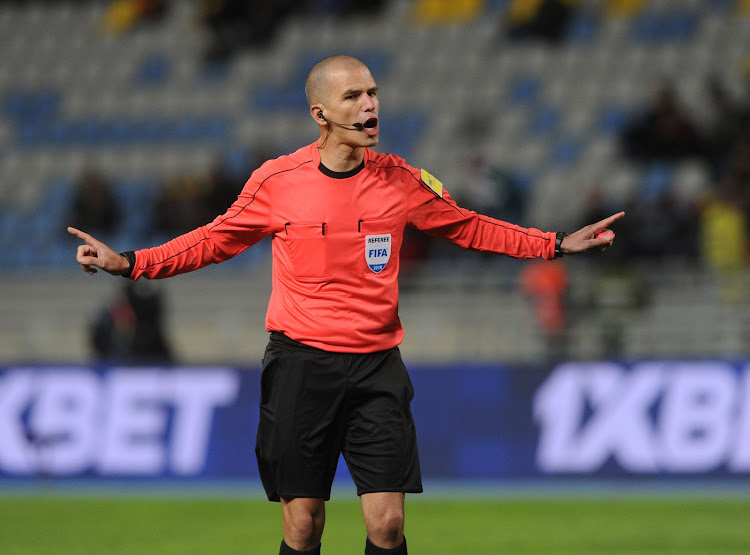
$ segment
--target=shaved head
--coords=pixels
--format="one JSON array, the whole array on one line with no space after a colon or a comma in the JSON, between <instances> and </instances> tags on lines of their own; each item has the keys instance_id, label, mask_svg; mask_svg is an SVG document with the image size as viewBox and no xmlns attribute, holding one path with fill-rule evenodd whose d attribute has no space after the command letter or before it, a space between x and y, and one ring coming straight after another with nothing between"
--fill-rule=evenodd
<instances>
[{"instance_id":1,"label":"shaved head","mask_svg":"<svg viewBox=\"0 0 750 555\"><path fill-rule=\"evenodd\" d=\"M330 93L330 75L335 72L342 70L361 69L367 69L366 65L362 62L354 57L343 55L337 55L326 58L315 65L308 74L305 84L305 92L307 101L310 107L318 103L327 103Z\"/></svg>"}]
</instances>

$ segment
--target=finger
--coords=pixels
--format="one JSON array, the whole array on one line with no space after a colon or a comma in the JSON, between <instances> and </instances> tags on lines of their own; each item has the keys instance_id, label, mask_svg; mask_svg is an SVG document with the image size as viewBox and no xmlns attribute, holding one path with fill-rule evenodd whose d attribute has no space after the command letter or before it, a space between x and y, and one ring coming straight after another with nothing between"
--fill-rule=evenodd
<instances>
[{"instance_id":1,"label":"finger","mask_svg":"<svg viewBox=\"0 0 750 555\"><path fill-rule=\"evenodd\" d=\"M89 245L79 245L77 249L77 253L76 258L77 260L82 257L86 256L97 257L97 250L93 247Z\"/></svg>"},{"instance_id":2,"label":"finger","mask_svg":"<svg viewBox=\"0 0 750 555\"><path fill-rule=\"evenodd\" d=\"M89 234L77 229L72 227L68 227L67 230L69 233L77 237L82 240L86 243L93 246L99 242Z\"/></svg>"},{"instance_id":3,"label":"finger","mask_svg":"<svg viewBox=\"0 0 750 555\"><path fill-rule=\"evenodd\" d=\"M88 267L94 266L99 267L99 261L96 257L88 256L78 256L76 260L80 265L85 266L90 266Z\"/></svg>"},{"instance_id":4,"label":"finger","mask_svg":"<svg viewBox=\"0 0 750 555\"><path fill-rule=\"evenodd\" d=\"M615 235L612 233L608 234L601 234L590 241L591 248L600 248L601 250L605 250L613 244L614 239Z\"/></svg>"},{"instance_id":5,"label":"finger","mask_svg":"<svg viewBox=\"0 0 750 555\"><path fill-rule=\"evenodd\" d=\"M90 275L97 273L96 269L89 265L83 264L81 264L83 271Z\"/></svg>"},{"instance_id":6,"label":"finger","mask_svg":"<svg viewBox=\"0 0 750 555\"><path fill-rule=\"evenodd\" d=\"M611 224L625 216L625 212L620 212L600 221L592 226L597 230L602 230L606 228Z\"/></svg>"},{"instance_id":7,"label":"finger","mask_svg":"<svg viewBox=\"0 0 750 555\"><path fill-rule=\"evenodd\" d=\"M77 250L76 260L79 264L87 266L99 266L100 259L97 256L96 250L91 247L87 245L80 245Z\"/></svg>"}]
</instances>

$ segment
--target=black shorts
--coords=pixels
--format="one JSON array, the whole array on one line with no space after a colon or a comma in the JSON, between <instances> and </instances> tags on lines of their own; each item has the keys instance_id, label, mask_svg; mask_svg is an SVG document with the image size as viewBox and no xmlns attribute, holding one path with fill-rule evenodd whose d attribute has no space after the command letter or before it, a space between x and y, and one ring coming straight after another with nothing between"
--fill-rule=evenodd
<instances>
[{"instance_id":1,"label":"black shorts","mask_svg":"<svg viewBox=\"0 0 750 555\"><path fill-rule=\"evenodd\" d=\"M256 453L261 478L269 500L277 501L281 498L307 497L329 499L339 455L343 454L359 495L375 492L420 493L422 489L415 428L410 408L413 388L398 348L367 354L332 353L301 344L273 331L263 359L260 416L256 445Z\"/></svg>"}]
</instances>

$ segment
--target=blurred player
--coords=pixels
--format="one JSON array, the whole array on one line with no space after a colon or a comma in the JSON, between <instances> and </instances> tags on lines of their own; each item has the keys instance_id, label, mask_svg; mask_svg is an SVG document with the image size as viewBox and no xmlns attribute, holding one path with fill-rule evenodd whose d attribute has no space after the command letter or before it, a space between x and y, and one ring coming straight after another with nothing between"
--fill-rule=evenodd
<instances>
[{"instance_id":1,"label":"blurred player","mask_svg":"<svg viewBox=\"0 0 750 555\"><path fill-rule=\"evenodd\" d=\"M305 88L312 118L319 125L320 139L291 154L267 162L253 173L234 204L213 222L157 247L118 254L85 232L67 229L85 243L77 248L77 262L91 275L99 269L130 278L165 278L227 260L271 234L272 238L273 286L265 324L271 335L263 360L260 415L256 449L260 475L269 500L281 502L284 535L279 553L319 553L325 518L325 502L329 497L339 455L343 454L358 490L367 533L365 554L408 553L404 533L404 494L422 492L415 430L410 409L413 390L398 349L404 333L398 316L399 249L407 225L473 250L524 258L551 258L611 246L614 236L606 228L625 214L619 213L569 235L524 228L457 207L438 179L395 155L379 154L370 149L379 143L379 102L377 86L366 65L349 56L335 56L319 62L309 73Z\"/></svg>"}]
</instances>

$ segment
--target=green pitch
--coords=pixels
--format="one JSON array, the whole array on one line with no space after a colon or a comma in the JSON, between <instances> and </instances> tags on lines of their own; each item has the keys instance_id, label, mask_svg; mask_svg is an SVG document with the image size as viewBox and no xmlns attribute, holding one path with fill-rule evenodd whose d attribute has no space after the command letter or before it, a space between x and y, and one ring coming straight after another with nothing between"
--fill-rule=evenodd
<instances>
[{"instance_id":1,"label":"green pitch","mask_svg":"<svg viewBox=\"0 0 750 555\"><path fill-rule=\"evenodd\" d=\"M442 500L409 498L407 502L407 535L411 554L582 553L747 553L750 548L750 499L685 498L657 499L513 499ZM277 554L281 535L279 505L255 499L156 498L15 497L0 497L0 552L4 554ZM327 506L327 525L323 540L324 554L354 554L364 552L364 530L357 499L332 501Z\"/></svg>"}]
</instances>

